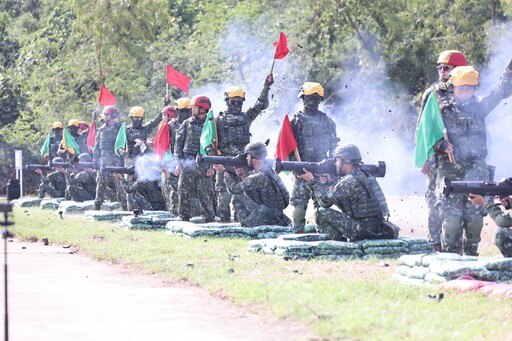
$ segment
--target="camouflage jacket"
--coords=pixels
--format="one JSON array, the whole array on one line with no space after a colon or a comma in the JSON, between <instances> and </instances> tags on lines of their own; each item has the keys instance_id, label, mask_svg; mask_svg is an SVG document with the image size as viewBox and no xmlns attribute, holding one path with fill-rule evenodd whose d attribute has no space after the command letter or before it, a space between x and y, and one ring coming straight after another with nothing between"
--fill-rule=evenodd
<instances>
[{"instance_id":1,"label":"camouflage jacket","mask_svg":"<svg viewBox=\"0 0 512 341\"><path fill-rule=\"evenodd\" d=\"M94 161L98 163L101 166L123 166L124 164L123 159L114 152L114 147L118 132L121 126L122 125L117 122L111 127L104 123L98 130L95 139L95 143L93 151L93 155Z\"/></svg>"},{"instance_id":2,"label":"camouflage jacket","mask_svg":"<svg viewBox=\"0 0 512 341\"><path fill-rule=\"evenodd\" d=\"M174 150L175 157L179 160L183 160L189 158L195 157L200 151L200 140L201 134L205 121L201 120L196 117L191 117L186 120L183 123L180 127L177 133Z\"/></svg>"},{"instance_id":3,"label":"camouflage jacket","mask_svg":"<svg viewBox=\"0 0 512 341\"><path fill-rule=\"evenodd\" d=\"M126 131L127 135L127 142L128 152L129 158L134 159L142 155L142 151L140 146L136 146L136 139L143 140L141 141L146 142L153 129L160 123L161 119L161 114L159 113L148 123L137 128L133 127L132 125L128 126Z\"/></svg>"},{"instance_id":4,"label":"camouflage jacket","mask_svg":"<svg viewBox=\"0 0 512 341\"><path fill-rule=\"evenodd\" d=\"M67 186L72 186L74 185L84 189L89 193L94 194L96 191L96 171L91 172L83 170L79 172L74 173L66 172L65 175Z\"/></svg>"},{"instance_id":5,"label":"camouflage jacket","mask_svg":"<svg viewBox=\"0 0 512 341\"><path fill-rule=\"evenodd\" d=\"M496 224L498 227L507 228L512 227L512 210L503 211L500 206L501 205L495 205L494 203L490 202L485 207L486 211Z\"/></svg>"},{"instance_id":6,"label":"camouflage jacket","mask_svg":"<svg viewBox=\"0 0 512 341\"><path fill-rule=\"evenodd\" d=\"M65 175L61 172L57 171L53 171L47 175L41 174L41 180L44 184L48 185L53 188L60 193L59 194L59 195L55 197L65 197L66 182Z\"/></svg>"},{"instance_id":7,"label":"camouflage jacket","mask_svg":"<svg viewBox=\"0 0 512 341\"><path fill-rule=\"evenodd\" d=\"M177 133L181 125L183 124L184 120L180 120L179 118L174 118L169 121L170 133L171 137L170 146L171 153L174 154L174 152L176 140Z\"/></svg>"}]
</instances>

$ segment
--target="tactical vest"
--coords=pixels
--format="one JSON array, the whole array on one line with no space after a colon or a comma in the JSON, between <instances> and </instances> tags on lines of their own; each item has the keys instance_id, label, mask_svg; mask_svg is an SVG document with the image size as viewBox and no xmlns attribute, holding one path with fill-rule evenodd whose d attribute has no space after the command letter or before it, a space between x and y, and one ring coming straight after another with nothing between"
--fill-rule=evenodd
<instances>
[{"instance_id":1,"label":"tactical vest","mask_svg":"<svg viewBox=\"0 0 512 341\"><path fill-rule=\"evenodd\" d=\"M354 201L344 200L343 209L346 212L352 212L351 216L356 219L361 219L371 217L379 217L388 216L389 212L385 198L383 193L374 177L368 176L361 172L358 174L351 174L361 185L366 193L366 200Z\"/></svg>"},{"instance_id":2,"label":"tactical vest","mask_svg":"<svg viewBox=\"0 0 512 341\"><path fill-rule=\"evenodd\" d=\"M136 147L135 146L136 142L134 140L139 139L145 142L146 141L149 134L148 133L148 129L142 126L139 128L135 128L131 126L129 127L128 127L126 132L127 136L127 141L128 151L130 158L133 158L142 154L142 152L140 148L140 146Z\"/></svg>"},{"instance_id":3,"label":"tactical vest","mask_svg":"<svg viewBox=\"0 0 512 341\"><path fill-rule=\"evenodd\" d=\"M464 105L458 105L447 113L443 113L443 120L448 133L449 140L453 145L455 158L457 162L471 162L477 160L485 160L487 155L486 132L485 118L473 109L471 105L471 102Z\"/></svg>"},{"instance_id":4,"label":"tactical vest","mask_svg":"<svg viewBox=\"0 0 512 341\"><path fill-rule=\"evenodd\" d=\"M179 118L173 118L170 122L169 124L170 128L170 133L171 137L170 148L172 154L174 154L174 149L176 138L177 132L182 124L183 122L184 121L180 121Z\"/></svg>"},{"instance_id":5,"label":"tactical vest","mask_svg":"<svg viewBox=\"0 0 512 341\"><path fill-rule=\"evenodd\" d=\"M99 145L94 147L99 149L98 155L95 150L94 156L99 155L101 165L123 165L123 159L117 155L114 151L114 147L115 143L121 124L116 122L113 127L108 127L105 123L98 131L99 139Z\"/></svg>"},{"instance_id":6,"label":"tactical vest","mask_svg":"<svg viewBox=\"0 0 512 341\"><path fill-rule=\"evenodd\" d=\"M327 158L330 150L332 135L332 128L331 123L325 113L319 111L314 115L307 115L301 112L296 115L297 121L296 127L297 131L296 135L299 153L302 161L314 162L318 162Z\"/></svg>"},{"instance_id":7,"label":"tactical vest","mask_svg":"<svg viewBox=\"0 0 512 341\"><path fill-rule=\"evenodd\" d=\"M289 193L286 187L279 176L271 169L267 168L268 169L261 169L262 173L269 177L272 185L274 197L272 201L274 202L275 207L282 210L286 208L289 204Z\"/></svg>"},{"instance_id":8,"label":"tactical vest","mask_svg":"<svg viewBox=\"0 0 512 341\"><path fill-rule=\"evenodd\" d=\"M243 153L244 148L250 141L250 129L251 121L244 113L236 114L223 113L221 112L216 122L217 126L218 142L219 142L218 147L222 154L227 155L231 154L235 155Z\"/></svg>"},{"instance_id":9,"label":"tactical vest","mask_svg":"<svg viewBox=\"0 0 512 341\"><path fill-rule=\"evenodd\" d=\"M184 157L197 155L200 151L200 139L204 123L205 122L193 117L188 119L187 132L186 138L183 149Z\"/></svg>"}]
</instances>

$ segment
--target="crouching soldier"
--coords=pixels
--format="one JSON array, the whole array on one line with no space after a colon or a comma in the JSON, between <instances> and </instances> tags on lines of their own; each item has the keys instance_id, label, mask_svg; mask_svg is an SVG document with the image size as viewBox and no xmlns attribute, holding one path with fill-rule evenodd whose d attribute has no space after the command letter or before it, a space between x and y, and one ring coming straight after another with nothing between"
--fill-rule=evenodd
<instances>
[{"instance_id":1,"label":"crouching soldier","mask_svg":"<svg viewBox=\"0 0 512 341\"><path fill-rule=\"evenodd\" d=\"M224 180L229 193L233 196L233 206L242 226L251 227L266 225L275 225L286 226L291 224L291 220L284 214L283 210L288 206L289 200L289 194L280 177L276 174L274 170L268 167L265 162L267 154L266 146L261 141L247 144L245 149L247 164L252 169L247 172L245 168L236 168L236 174L226 171L223 165L214 165L215 169L219 172L224 171ZM241 178L241 181L236 180L237 176Z\"/></svg>"},{"instance_id":2,"label":"crouching soldier","mask_svg":"<svg viewBox=\"0 0 512 341\"><path fill-rule=\"evenodd\" d=\"M67 186L67 192L70 199L74 201L81 202L88 200L94 200L96 195L96 171L92 168L84 168L83 170L77 171L73 170L69 170L65 173ZM84 163L92 163L92 157L87 153L83 153L79 155L79 162Z\"/></svg>"},{"instance_id":3,"label":"crouching soldier","mask_svg":"<svg viewBox=\"0 0 512 341\"><path fill-rule=\"evenodd\" d=\"M39 187L38 196L40 198L44 198L47 192L52 198L65 198L66 183L65 174L66 170L61 167L53 167L54 171L46 175L45 175L41 169L35 169L35 173L40 174L41 179L41 183ZM62 163L64 162L63 158L59 157L52 158L52 163L58 162Z\"/></svg>"},{"instance_id":4,"label":"crouching soldier","mask_svg":"<svg viewBox=\"0 0 512 341\"><path fill-rule=\"evenodd\" d=\"M333 240L346 241L353 241L365 239L390 239L397 238L399 229L385 219L389 214L385 198L380 187L374 178L362 172L359 167L362 160L361 154L357 146L349 144L337 148L334 152L336 171L341 176L335 184L327 175L318 179L311 173L304 169L304 173L298 177L308 182L320 206L317 210L315 216L318 232L329 234ZM335 204L341 211L328 208Z\"/></svg>"}]
</instances>

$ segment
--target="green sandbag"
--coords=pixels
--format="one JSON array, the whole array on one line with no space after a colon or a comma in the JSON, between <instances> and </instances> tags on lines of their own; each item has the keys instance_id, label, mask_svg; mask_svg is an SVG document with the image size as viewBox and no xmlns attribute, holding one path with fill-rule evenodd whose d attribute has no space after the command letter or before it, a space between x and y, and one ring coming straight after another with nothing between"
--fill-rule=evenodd
<instances>
[{"instance_id":1,"label":"green sandbag","mask_svg":"<svg viewBox=\"0 0 512 341\"><path fill-rule=\"evenodd\" d=\"M390 246L401 247L407 247L407 243L405 241L398 239L379 239L377 240L366 240L356 241L355 243L362 246L363 250L364 249L371 247L386 247Z\"/></svg>"},{"instance_id":2,"label":"green sandbag","mask_svg":"<svg viewBox=\"0 0 512 341\"><path fill-rule=\"evenodd\" d=\"M512 271L512 258L493 257L486 260L482 259L478 261L485 261L484 265L482 266L489 270L508 271Z\"/></svg>"},{"instance_id":3,"label":"green sandbag","mask_svg":"<svg viewBox=\"0 0 512 341\"><path fill-rule=\"evenodd\" d=\"M363 249L364 253L368 255L377 254L398 254L396 253L407 254L410 250L406 247L400 246L402 247L386 246L381 246L379 247L371 247L365 248Z\"/></svg>"},{"instance_id":4,"label":"green sandbag","mask_svg":"<svg viewBox=\"0 0 512 341\"><path fill-rule=\"evenodd\" d=\"M13 205L13 207L39 207L40 204L43 199L39 198L19 198L21 199L16 199L11 201L11 202Z\"/></svg>"},{"instance_id":5,"label":"green sandbag","mask_svg":"<svg viewBox=\"0 0 512 341\"><path fill-rule=\"evenodd\" d=\"M422 265L422 258L425 256L423 255L404 255L400 257L398 261L398 265L404 265L409 267L418 266Z\"/></svg>"},{"instance_id":6,"label":"green sandbag","mask_svg":"<svg viewBox=\"0 0 512 341\"><path fill-rule=\"evenodd\" d=\"M429 283L436 284L444 283L445 282L449 280L449 279L446 278L437 274L430 272L425 275L424 280Z\"/></svg>"},{"instance_id":7,"label":"green sandbag","mask_svg":"<svg viewBox=\"0 0 512 341\"><path fill-rule=\"evenodd\" d=\"M453 279L464 275L468 275L473 276L476 274L484 275L488 270L484 268L479 266L473 261L437 261L431 263L429 267L430 272L434 273L446 278Z\"/></svg>"},{"instance_id":8,"label":"green sandbag","mask_svg":"<svg viewBox=\"0 0 512 341\"><path fill-rule=\"evenodd\" d=\"M364 254L366 255L362 256L362 259L366 260L375 259L394 259L398 258L402 256L402 254L398 253L394 253L389 254Z\"/></svg>"},{"instance_id":9,"label":"green sandbag","mask_svg":"<svg viewBox=\"0 0 512 341\"><path fill-rule=\"evenodd\" d=\"M361 246L356 243L336 241L334 241L330 240L332 241L326 241L312 242L312 244L316 247L320 249L335 250L361 250Z\"/></svg>"},{"instance_id":10,"label":"green sandbag","mask_svg":"<svg viewBox=\"0 0 512 341\"><path fill-rule=\"evenodd\" d=\"M312 234L289 234L278 237L278 239L283 240L287 240L306 241L319 241L330 240L330 239L329 235L325 234L318 234L314 233Z\"/></svg>"},{"instance_id":11,"label":"green sandbag","mask_svg":"<svg viewBox=\"0 0 512 341\"><path fill-rule=\"evenodd\" d=\"M425 267L420 266L416 266L410 267L403 265L399 266L398 265L397 271L400 275L412 278L420 279L424 279L424 278L428 272L429 274L429 269Z\"/></svg>"}]
</instances>

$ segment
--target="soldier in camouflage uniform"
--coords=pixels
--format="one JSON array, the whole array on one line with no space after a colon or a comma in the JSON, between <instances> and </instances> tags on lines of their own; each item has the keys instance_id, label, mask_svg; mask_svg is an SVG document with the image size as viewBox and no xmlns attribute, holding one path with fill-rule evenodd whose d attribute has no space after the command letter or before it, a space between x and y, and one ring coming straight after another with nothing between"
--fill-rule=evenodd
<instances>
[{"instance_id":1,"label":"soldier in camouflage uniform","mask_svg":"<svg viewBox=\"0 0 512 341\"><path fill-rule=\"evenodd\" d=\"M35 169L35 173L40 174L41 179L41 183L39 187L38 196L40 198L44 198L47 192L52 198L64 198L66 188L65 169L61 167L53 167L54 171L46 175L45 175L41 169ZM52 159L52 162L65 162L61 157L56 157Z\"/></svg>"},{"instance_id":2,"label":"soldier in camouflage uniform","mask_svg":"<svg viewBox=\"0 0 512 341\"><path fill-rule=\"evenodd\" d=\"M483 196L472 194L468 198L472 204L482 206L497 225L497 228L495 232L495 244L498 248L504 257L512 257L512 211L510 208L512 204L512 197L505 197L500 199L501 205L508 208L504 211L497 205L492 202L488 202ZM507 181L512 182L512 178L508 178Z\"/></svg>"},{"instance_id":3,"label":"soldier in camouflage uniform","mask_svg":"<svg viewBox=\"0 0 512 341\"><path fill-rule=\"evenodd\" d=\"M254 106L250 108L246 111L242 113L242 106L245 99L245 92L242 88L237 86L229 87L225 93L225 101L227 105L227 110L220 113L216 120L217 132L217 149L221 156L234 156L243 153L244 148L250 141L250 126L259 114L269 106L268 96L270 88L274 81L271 73L266 79L262 90ZM228 192L223 179L224 172L217 172L215 182L215 190L217 194L217 212L222 222L227 222L231 221L231 214L230 210L231 196ZM209 155L218 155L217 151L211 146L206 149Z\"/></svg>"},{"instance_id":4,"label":"soldier in camouflage uniform","mask_svg":"<svg viewBox=\"0 0 512 341\"><path fill-rule=\"evenodd\" d=\"M102 119L105 123L98 129L95 139L95 143L93 151L93 159L97 166L100 170L97 175L97 183L95 203L95 209L99 211L107 193L107 187L111 187L115 188L117 198L122 206L123 210L127 210L126 194L119 181L110 173L102 172L101 168L105 166L112 166L123 167L124 163L122 158L115 154L114 149L115 143L121 124L114 120L119 114L116 108L113 105L104 107L102 114Z\"/></svg>"},{"instance_id":5,"label":"soldier in camouflage uniform","mask_svg":"<svg viewBox=\"0 0 512 341\"><path fill-rule=\"evenodd\" d=\"M172 211L171 193L172 189L170 181L172 172L167 169L166 167L162 167L161 172L162 172L161 179L161 184L162 194L164 198L166 204L167 210ZM163 125L169 125L170 130L170 120L177 118L177 113L175 107L166 105L161 112L162 116L162 120L160 124L159 131ZM170 141L170 150L163 155L163 160L170 160L174 158L172 147L173 142L174 141ZM177 211L172 214L177 215ZM171 140L173 137L171 133Z\"/></svg>"},{"instance_id":6,"label":"soldier in camouflage uniform","mask_svg":"<svg viewBox=\"0 0 512 341\"><path fill-rule=\"evenodd\" d=\"M215 165L216 172L224 171L224 179L228 190L233 196L233 206L242 226L251 227L266 225L275 225L286 226L291 224L291 220L284 214L283 210L288 206L289 200L289 194L280 177L270 168L265 163L265 158L267 154L266 146L262 143L258 142L248 143L245 150L248 166L253 169L246 173L245 168L236 168L236 174L226 171L222 165ZM236 181L237 175L241 178L241 182Z\"/></svg>"},{"instance_id":7,"label":"soldier in camouflage uniform","mask_svg":"<svg viewBox=\"0 0 512 341\"><path fill-rule=\"evenodd\" d=\"M344 241L355 241L365 239L392 239L398 237L398 229L392 224L388 223L385 219L389 214L385 198L375 178L364 173L360 170L361 154L356 145L348 144L337 148L334 154L336 161L336 171L341 176L333 186L326 181L317 179L310 172L306 171L298 177L307 182L321 207L317 209L315 216L318 232L329 234L333 240ZM341 211L328 208L335 204Z\"/></svg>"},{"instance_id":8,"label":"soldier in camouflage uniform","mask_svg":"<svg viewBox=\"0 0 512 341\"><path fill-rule=\"evenodd\" d=\"M127 194L128 206L128 210L132 210L136 209L141 210L166 210L165 200L162 195L162 191L158 184L158 181L142 180L137 180L135 176L131 175L128 175L128 180L124 179L122 174L114 173L113 176L120 181Z\"/></svg>"},{"instance_id":9,"label":"soldier in camouflage uniform","mask_svg":"<svg viewBox=\"0 0 512 341\"><path fill-rule=\"evenodd\" d=\"M208 97L204 96L195 96L192 100L192 116L183 122L177 133L174 149L174 154L178 162L176 169L176 173L179 177L178 188L178 213L180 218L184 221L188 221L191 217L191 207L192 197L196 195L199 199L205 216L205 222L211 222L215 220L213 204L213 181L214 169L205 164L197 165L195 161L196 156L200 153L200 139L207 113L211 107L211 103Z\"/></svg>"},{"instance_id":10,"label":"soldier in camouflage uniform","mask_svg":"<svg viewBox=\"0 0 512 341\"><path fill-rule=\"evenodd\" d=\"M455 68L450 75L453 86L453 94L450 99L439 102L439 106L447 133L447 139L443 138L435 144L435 148L439 154L438 159L437 183L438 193L438 201L441 206L443 220L442 225L442 248L444 252L452 252L470 255L478 255L478 247L483 221L484 212L482 208L469 204L467 194L457 194L453 193L446 197L441 192L445 177L454 180L464 180L489 181L489 172L485 161L487 154L485 117L504 99L512 95L512 60L498 82L489 95L478 98L474 96L475 88L478 84L479 73L471 66L463 66Z\"/></svg>"},{"instance_id":11,"label":"soldier in camouflage uniform","mask_svg":"<svg viewBox=\"0 0 512 341\"><path fill-rule=\"evenodd\" d=\"M80 152L83 153L89 153L88 147L87 143L89 134L89 125L87 122L81 121L79 124L78 132L79 136L77 139L77 142L80 148Z\"/></svg>"},{"instance_id":12,"label":"soldier in camouflage uniform","mask_svg":"<svg viewBox=\"0 0 512 341\"><path fill-rule=\"evenodd\" d=\"M80 135L79 137L78 131L80 122L76 119L71 119L68 123L67 129L72 137L74 138L78 145ZM59 145L59 149L57 153L59 156L66 160L72 160L75 156L79 156L78 155L70 153L69 151L63 148L62 140ZM81 153L81 148L80 151ZM77 152L76 150L75 153Z\"/></svg>"},{"instance_id":13,"label":"soldier in camouflage uniform","mask_svg":"<svg viewBox=\"0 0 512 341\"><path fill-rule=\"evenodd\" d=\"M130 109L129 116L132 122L133 123L126 128L127 142L127 150L120 150L120 154L125 158L125 165L126 167L135 165L136 159L141 156L148 147L152 146L152 142L147 140L151 132L161 121L161 114L156 115L148 124L142 125L145 113L145 109L139 106L135 106Z\"/></svg>"},{"instance_id":14,"label":"soldier in camouflage uniform","mask_svg":"<svg viewBox=\"0 0 512 341\"><path fill-rule=\"evenodd\" d=\"M81 202L88 200L94 200L96 193L96 171L92 168L86 168L80 171L76 171L70 168L65 174L67 187L66 190L68 194L70 199L74 201ZM87 153L83 153L79 155L79 162L92 162L92 157Z\"/></svg>"},{"instance_id":15,"label":"soldier in camouflage uniform","mask_svg":"<svg viewBox=\"0 0 512 341\"><path fill-rule=\"evenodd\" d=\"M435 191L436 185L437 158L434 156L429 158L420 171L427 176L425 198L428 208L428 242L434 252L441 252L441 230L442 220L438 207L435 206L437 200ZM417 128L427 101L431 93L435 92L437 97L442 100L452 93L452 84L448 82L449 78L449 74L456 66L467 66L466 57L461 52L454 50L448 50L442 52L439 56L436 67L438 71L439 78L439 82L428 88L422 95L421 106L418 117Z\"/></svg>"},{"instance_id":16,"label":"soldier in camouflage uniform","mask_svg":"<svg viewBox=\"0 0 512 341\"><path fill-rule=\"evenodd\" d=\"M57 157L57 153L62 139L63 129L63 125L62 123L57 121L52 124L52 134L53 134L50 138L49 154L45 155L43 156L48 159L51 160L56 157Z\"/></svg>"},{"instance_id":17,"label":"soldier in camouflage uniform","mask_svg":"<svg viewBox=\"0 0 512 341\"><path fill-rule=\"evenodd\" d=\"M319 83L309 82L305 82L301 88L298 97L303 99L304 110L296 113L290 123L297 141L299 154L301 161L314 162L319 162L331 156L339 141L336 131L336 123L324 113L318 110L319 105L324 97L324 89ZM293 229L295 233L304 233L305 217L308 203L311 197L315 201L310 188L305 180L295 177L290 203L293 207ZM289 159L295 160L293 153Z\"/></svg>"}]
</instances>

